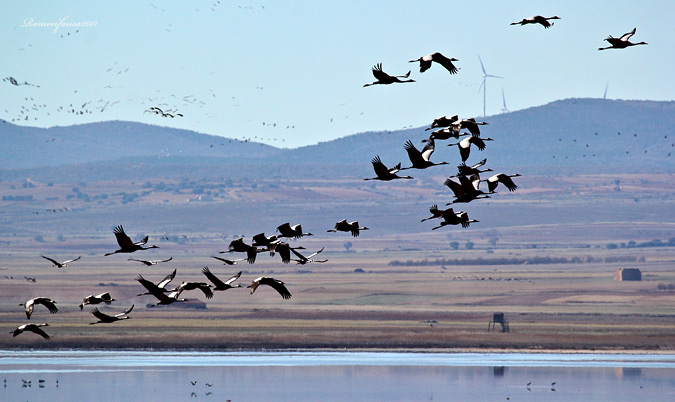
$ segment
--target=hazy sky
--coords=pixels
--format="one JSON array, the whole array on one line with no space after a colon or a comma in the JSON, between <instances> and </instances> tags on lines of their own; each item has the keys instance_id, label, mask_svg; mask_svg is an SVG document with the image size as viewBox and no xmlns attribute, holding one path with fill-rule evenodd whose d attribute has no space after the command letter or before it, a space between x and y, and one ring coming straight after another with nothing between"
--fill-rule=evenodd
<instances>
[{"instance_id":1,"label":"hazy sky","mask_svg":"<svg viewBox=\"0 0 675 402\"><path fill-rule=\"evenodd\" d=\"M503 112L502 89L510 112L571 97L602 97L608 83L607 99L674 100L675 57L675 1L504 1L462 2L440 1L161 1L3 1L0 5L1 56L0 75L38 86L13 85L7 80L0 83L0 117L18 124L45 127L111 120L127 120L180 128L234 138L250 138L283 148L307 145L365 131L394 130L410 126L419 127L442 115L482 116L483 102L479 54L488 73L505 77L487 79L487 115ZM451 75L438 64L420 75L418 65L407 61L436 51L458 59L459 74ZM411 70L414 83L362 87L374 80L370 67L380 62L387 73L399 75ZM650 45L618 50L598 51L607 35L620 36L637 26L632 42L646 41ZM538 25L510 26L514 22L536 14L561 17L550 30ZM172 119L143 112L152 106L175 110L185 116ZM61 22L59 28L34 25ZM80 27L64 26L82 22Z\"/></svg>"}]
</instances>

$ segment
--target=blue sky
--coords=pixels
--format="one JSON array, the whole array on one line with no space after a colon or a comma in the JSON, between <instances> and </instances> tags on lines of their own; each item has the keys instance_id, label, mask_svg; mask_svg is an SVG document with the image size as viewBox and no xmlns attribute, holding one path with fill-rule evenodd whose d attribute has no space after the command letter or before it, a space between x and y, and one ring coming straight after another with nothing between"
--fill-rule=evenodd
<instances>
[{"instance_id":1,"label":"blue sky","mask_svg":"<svg viewBox=\"0 0 675 402\"><path fill-rule=\"evenodd\" d=\"M298 147L367 131L391 130L426 125L439 115L483 116L479 54L488 73L505 77L487 81L487 115L502 113L502 89L510 112L571 97L602 97L606 86L609 99L674 100L675 57L675 1L510 1L460 2L438 1L344 1L340 2L284 1L3 1L0 7L0 29L2 40L0 75L41 86L15 86L6 81L0 82L0 117L18 124L45 127L111 120L127 120L193 130L198 132L234 138L249 138L280 147ZM437 64L423 74L411 60L435 51L458 59L459 74L451 75ZM415 83L362 87L373 80L370 68L380 62L386 72L398 75L410 71ZM646 41L650 45L618 50L597 51L608 35L619 36L637 26L633 41ZM508 24L536 14L561 17L549 30L538 25L512 26ZM170 119L143 112L152 106L175 110L185 117ZM30 21L41 23L91 23L80 28L27 26Z\"/></svg>"}]
</instances>

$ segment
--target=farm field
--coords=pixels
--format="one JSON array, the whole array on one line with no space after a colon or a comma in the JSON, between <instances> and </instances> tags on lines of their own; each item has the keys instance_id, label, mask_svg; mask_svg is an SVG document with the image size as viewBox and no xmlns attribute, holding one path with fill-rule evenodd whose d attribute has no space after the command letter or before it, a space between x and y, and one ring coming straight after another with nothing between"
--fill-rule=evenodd
<instances>
[{"instance_id":1,"label":"farm field","mask_svg":"<svg viewBox=\"0 0 675 402\"><path fill-rule=\"evenodd\" d=\"M267 196L252 195L250 186L232 185L227 196L205 202L168 201L156 184L140 184L149 192L122 203L123 194L132 194L140 183L119 182L78 185L0 183L3 198L0 262L0 325L8 331L27 321L19 304L40 295L57 300L60 312L54 316L38 305L31 322L48 322L49 343L31 334L0 337L0 348L175 348L220 349L302 348L341 349L656 350L675 351L675 262L672 179L669 175L626 175L616 179L600 175L555 179L573 184L575 190L567 193L545 188L551 182L544 177L524 178L521 192L497 195L486 203L456 206L481 221L466 229L453 227L430 230L438 221L420 223L432 202L442 203L447 195L422 188L397 196L392 187L330 181L313 183L311 192L302 181L263 191ZM300 223L315 235L288 241L306 255L324 249L316 258L328 259L328 263L282 264L278 256L259 254L256 263L227 266L212 258L239 236L249 237L263 231L270 236L282 222ZM145 291L135 279L139 274L156 283L176 268L175 287L183 281L206 281L200 270L206 265L222 280L241 270L240 288L217 293L209 300L198 290L181 294L193 302L148 308L156 301L152 296L136 296ZM92 306L77 307L85 295L109 292L117 301L99 309L111 315L135 305L130 321L93 325ZM158 249L103 257L118 247L111 229L120 223L135 241L147 234ZM261 275L283 280L294 297L285 301L270 287L261 287L251 296L245 286ZM325 233L336 221L351 216L370 228L357 238L345 233ZM620 282L613 279L615 269L640 268L643 274L641 282ZM487 332L494 312L504 312L511 332ZM64 269L56 269L41 254L61 260L83 256ZM173 260L147 267L130 258ZM9 200L7 196L33 196L31 201Z\"/></svg>"}]
</instances>

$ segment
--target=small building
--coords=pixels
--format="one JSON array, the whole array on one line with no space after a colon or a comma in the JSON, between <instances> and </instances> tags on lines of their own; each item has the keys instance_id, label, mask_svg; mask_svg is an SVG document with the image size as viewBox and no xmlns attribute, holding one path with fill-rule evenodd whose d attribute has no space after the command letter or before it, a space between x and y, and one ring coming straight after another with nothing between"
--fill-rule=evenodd
<instances>
[{"instance_id":1,"label":"small building","mask_svg":"<svg viewBox=\"0 0 675 402\"><path fill-rule=\"evenodd\" d=\"M632 268L620 268L615 271L614 276L614 280L621 281L641 281L641 273L640 269Z\"/></svg>"}]
</instances>

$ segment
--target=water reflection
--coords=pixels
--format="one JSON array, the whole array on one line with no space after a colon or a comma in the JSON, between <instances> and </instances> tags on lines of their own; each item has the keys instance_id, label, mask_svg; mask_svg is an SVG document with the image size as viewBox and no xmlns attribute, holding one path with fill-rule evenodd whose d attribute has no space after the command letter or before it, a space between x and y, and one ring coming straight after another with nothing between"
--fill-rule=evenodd
<instances>
[{"instance_id":1,"label":"water reflection","mask_svg":"<svg viewBox=\"0 0 675 402\"><path fill-rule=\"evenodd\" d=\"M162 364L158 364L148 357L149 364L128 364L129 359L117 360L103 354L93 356L81 355L79 360L61 358L57 355L32 359L27 356L8 356L0 351L0 378L6 381L0 391L0 400L63 401L103 399L128 401L143 400L181 401L189 400L240 401L444 401L458 400L465 401L505 400L518 401L558 401L581 400L588 401L675 400L675 365L660 368L599 366L593 367L565 367L502 365L452 365L396 364L393 358L389 364L369 365L369 361L380 357L365 353L360 364L339 364L339 354L321 364L316 360L310 365L271 365L245 364L251 356L241 356L234 359L229 355L218 364L206 354L189 354L195 361L190 365L184 365L185 355L168 352L163 352ZM284 359L303 359L302 354L286 354ZM209 365L199 365L199 358L207 360ZM25 381L30 381L31 386L24 387ZM422 363L425 356L416 356ZM353 356L345 360L353 363ZM409 361L402 355L402 362ZM173 359L165 359L167 353Z\"/></svg>"}]
</instances>

